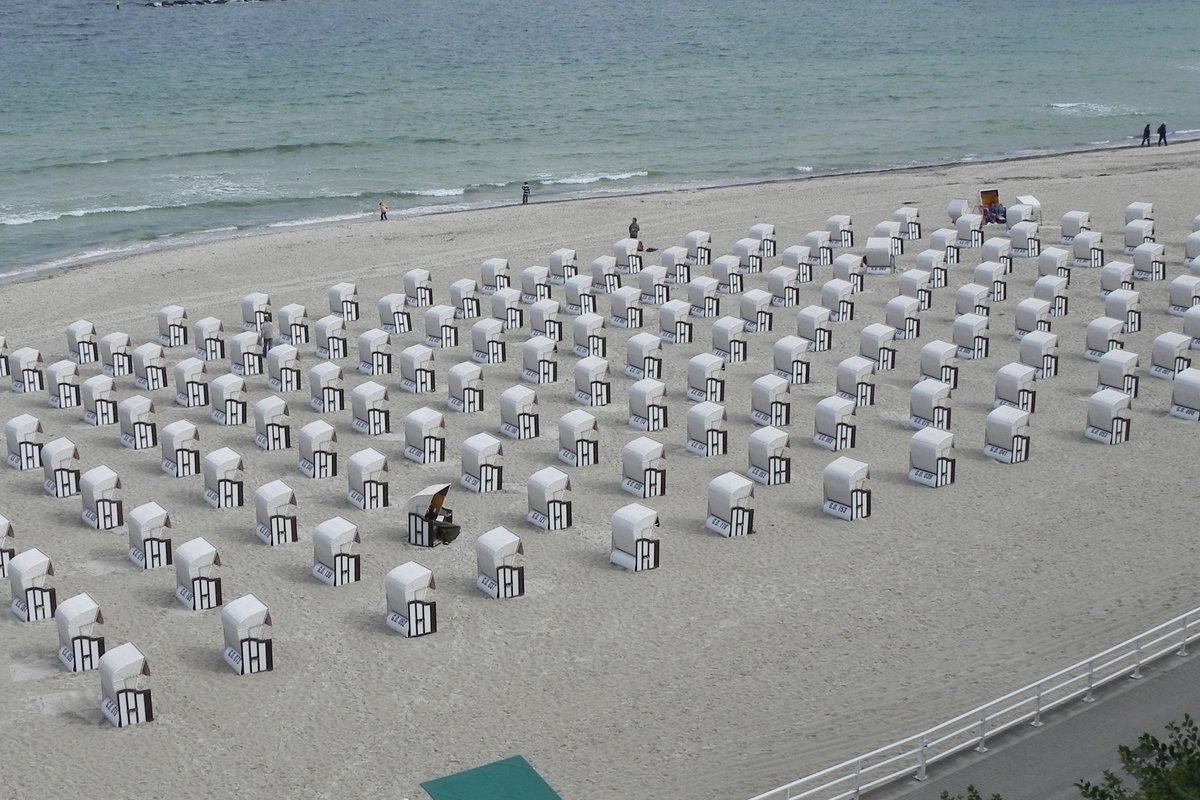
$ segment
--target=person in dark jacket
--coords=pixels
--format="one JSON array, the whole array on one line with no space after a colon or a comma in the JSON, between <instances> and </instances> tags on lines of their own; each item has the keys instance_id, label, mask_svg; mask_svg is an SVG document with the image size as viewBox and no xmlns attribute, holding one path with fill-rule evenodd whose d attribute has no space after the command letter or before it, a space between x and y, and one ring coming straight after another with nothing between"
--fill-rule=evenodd
<instances>
[{"instance_id":1,"label":"person in dark jacket","mask_svg":"<svg viewBox=\"0 0 1200 800\"><path fill-rule=\"evenodd\" d=\"M275 322L267 320L261 324L259 332L263 347L263 352L264 356L272 349L277 333Z\"/></svg>"},{"instance_id":2,"label":"person in dark jacket","mask_svg":"<svg viewBox=\"0 0 1200 800\"><path fill-rule=\"evenodd\" d=\"M1140 146L1150 146L1151 142L1151 126L1148 122L1144 129L1143 134L1142 141Z\"/></svg>"},{"instance_id":3,"label":"person in dark jacket","mask_svg":"<svg viewBox=\"0 0 1200 800\"><path fill-rule=\"evenodd\" d=\"M1164 146L1168 144L1167 139L1167 129L1164 121L1157 129L1158 137L1158 146Z\"/></svg>"}]
</instances>

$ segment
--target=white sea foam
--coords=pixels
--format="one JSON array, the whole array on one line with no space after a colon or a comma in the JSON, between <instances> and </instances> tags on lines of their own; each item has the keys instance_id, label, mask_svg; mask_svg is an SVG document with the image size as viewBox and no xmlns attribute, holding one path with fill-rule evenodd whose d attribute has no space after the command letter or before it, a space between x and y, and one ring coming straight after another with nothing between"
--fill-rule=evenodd
<instances>
[{"instance_id":1,"label":"white sea foam","mask_svg":"<svg viewBox=\"0 0 1200 800\"><path fill-rule=\"evenodd\" d=\"M805 165L798 165L793 167L794 172L806 173L810 173L814 171L814 167Z\"/></svg>"},{"instance_id":2,"label":"white sea foam","mask_svg":"<svg viewBox=\"0 0 1200 800\"><path fill-rule=\"evenodd\" d=\"M270 187L233 179L223 174L196 174L192 175L171 175L169 180L178 186L172 188L171 196L182 200L184 206L198 202L263 200L278 199L279 191Z\"/></svg>"},{"instance_id":3,"label":"white sea foam","mask_svg":"<svg viewBox=\"0 0 1200 800\"><path fill-rule=\"evenodd\" d=\"M1084 102L1068 102L1066 103L1050 103L1049 108L1058 113L1070 116L1091 117L1124 116L1150 113L1126 106Z\"/></svg>"},{"instance_id":4,"label":"white sea foam","mask_svg":"<svg viewBox=\"0 0 1200 800\"><path fill-rule=\"evenodd\" d=\"M451 197L462 196L465 192L465 188L442 188L440 189L406 190L401 190L398 194L425 197Z\"/></svg>"},{"instance_id":5,"label":"white sea foam","mask_svg":"<svg viewBox=\"0 0 1200 800\"><path fill-rule=\"evenodd\" d=\"M52 221L67 217L81 217L98 214L115 213L133 213L153 209L153 206L142 205L138 206L123 206L76 209L60 212L41 210L20 213L0 218L0 225L23 225L46 221Z\"/></svg>"},{"instance_id":6,"label":"white sea foam","mask_svg":"<svg viewBox=\"0 0 1200 800\"><path fill-rule=\"evenodd\" d=\"M539 178L539 183L543 185L582 185L605 181L616 181L648 176L648 171L637 171L625 173L582 173L560 178L549 177Z\"/></svg>"},{"instance_id":7,"label":"white sea foam","mask_svg":"<svg viewBox=\"0 0 1200 800\"><path fill-rule=\"evenodd\" d=\"M365 213L339 215L309 218L271 223L266 227L273 228L282 228L297 227L340 222L357 220L371 215Z\"/></svg>"}]
</instances>

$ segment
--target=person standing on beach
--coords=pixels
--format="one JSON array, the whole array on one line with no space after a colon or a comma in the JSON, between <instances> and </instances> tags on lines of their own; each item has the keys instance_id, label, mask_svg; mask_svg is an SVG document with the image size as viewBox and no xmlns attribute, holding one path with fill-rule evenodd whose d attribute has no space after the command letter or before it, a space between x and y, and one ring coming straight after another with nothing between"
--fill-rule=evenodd
<instances>
[{"instance_id":1,"label":"person standing on beach","mask_svg":"<svg viewBox=\"0 0 1200 800\"><path fill-rule=\"evenodd\" d=\"M1151 146L1151 126L1148 122L1145 126L1143 133L1142 141L1140 146Z\"/></svg>"},{"instance_id":2,"label":"person standing on beach","mask_svg":"<svg viewBox=\"0 0 1200 800\"><path fill-rule=\"evenodd\" d=\"M276 336L276 327L273 321L268 319L261 324L259 331L263 347L263 355L265 356L272 349L274 340Z\"/></svg>"},{"instance_id":3,"label":"person standing on beach","mask_svg":"<svg viewBox=\"0 0 1200 800\"><path fill-rule=\"evenodd\" d=\"M635 216L631 222L628 229L629 237L630 238L639 240L640 227L637 219Z\"/></svg>"},{"instance_id":4,"label":"person standing on beach","mask_svg":"<svg viewBox=\"0 0 1200 800\"><path fill-rule=\"evenodd\" d=\"M1158 137L1158 146L1164 146L1168 144L1167 139L1167 129L1164 121L1157 129Z\"/></svg>"},{"instance_id":5,"label":"person standing on beach","mask_svg":"<svg viewBox=\"0 0 1200 800\"><path fill-rule=\"evenodd\" d=\"M386 205L383 201L380 201L378 205L380 216L380 220L384 221L388 219L387 214L388 209Z\"/></svg>"},{"instance_id":6,"label":"person standing on beach","mask_svg":"<svg viewBox=\"0 0 1200 800\"><path fill-rule=\"evenodd\" d=\"M528 204L530 193L530 187L527 181L523 183L522 192L522 196L521 205Z\"/></svg>"}]
</instances>

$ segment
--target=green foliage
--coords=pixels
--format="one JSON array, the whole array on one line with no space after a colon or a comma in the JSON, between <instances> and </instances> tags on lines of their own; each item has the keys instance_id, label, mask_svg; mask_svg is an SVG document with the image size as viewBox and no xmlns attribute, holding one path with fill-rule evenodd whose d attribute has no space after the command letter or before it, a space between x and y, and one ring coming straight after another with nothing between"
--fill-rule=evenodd
<instances>
[{"instance_id":1,"label":"green foliage","mask_svg":"<svg viewBox=\"0 0 1200 800\"><path fill-rule=\"evenodd\" d=\"M1137 747L1121 746L1118 751L1123 771L1138 784L1136 789L1127 789L1122 778L1110 771L1105 771L1101 785L1083 781L1076 784L1085 800L1194 800L1200 796L1200 729L1190 715L1185 715L1182 724L1171 723L1166 726L1169 735L1165 742L1149 733L1144 733L1138 740Z\"/></svg>"},{"instance_id":2,"label":"green foliage","mask_svg":"<svg viewBox=\"0 0 1200 800\"><path fill-rule=\"evenodd\" d=\"M983 800L983 797L977 788L972 785L968 785L965 794L960 794L952 797L948 791L943 791L940 796L940 800ZM1002 796L995 793L990 796L989 800L1003 800Z\"/></svg>"},{"instance_id":3,"label":"green foliage","mask_svg":"<svg viewBox=\"0 0 1200 800\"><path fill-rule=\"evenodd\" d=\"M1120 746L1118 752L1123 772L1136 783L1136 788L1126 787L1123 778L1111 771L1105 771L1100 785L1083 780L1075 784L1084 800L1197 800L1200 796L1200 727L1190 715L1185 715L1181 724L1169 723L1166 727L1168 735L1165 741L1149 733L1141 734L1136 747ZM978 789L971 784L965 793L953 796L947 790L941 793L940 800L985 800ZM988 800L1004 800L999 794L992 794Z\"/></svg>"}]
</instances>

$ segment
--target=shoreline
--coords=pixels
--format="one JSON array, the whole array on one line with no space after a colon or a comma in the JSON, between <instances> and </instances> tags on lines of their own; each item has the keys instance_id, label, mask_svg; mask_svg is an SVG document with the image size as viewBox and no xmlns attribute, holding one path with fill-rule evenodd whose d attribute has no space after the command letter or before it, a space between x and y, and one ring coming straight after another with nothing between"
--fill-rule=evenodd
<instances>
[{"instance_id":1,"label":"shoreline","mask_svg":"<svg viewBox=\"0 0 1200 800\"><path fill-rule=\"evenodd\" d=\"M639 188L567 192L544 199L532 199L530 205L562 204L607 198L639 197L736 188L796 183L827 178L847 178L907 173L972 165L1002 164L1128 149L1141 149L1135 136L1117 143L1104 143L1053 150L1014 151L1008 154L977 157L965 156L958 159L917 164L833 170L725 181L698 180L667 187L652 186ZM298 230L307 230L359 225L378 221L373 211L366 211L360 217L310 222L279 221L245 229L204 231L164 236L161 242L134 243L95 255L78 254L20 267L0 274L0 286L43 278L47 275L134 258L221 242L276 235ZM522 205L519 200L480 203L475 205L418 206L390 208L391 221L406 221L416 218L477 212ZM1200 131L1183 131L1173 134L1177 145L1200 142Z\"/></svg>"}]
</instances>

